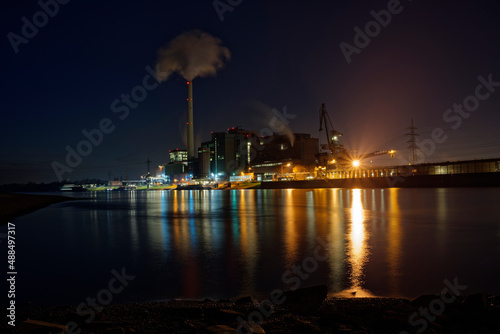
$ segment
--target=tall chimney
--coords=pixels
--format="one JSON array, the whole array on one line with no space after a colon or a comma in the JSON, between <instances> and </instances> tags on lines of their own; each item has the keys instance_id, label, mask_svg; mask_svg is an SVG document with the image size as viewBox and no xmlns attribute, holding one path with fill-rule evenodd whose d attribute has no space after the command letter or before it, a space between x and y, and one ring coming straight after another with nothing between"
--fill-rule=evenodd
<instances>
[{"instance_id":1,"label":"tall chimney","mask_svg":"<svg viewBox=\"0 0 500 334\"><path fill-rule=\"evenodd\" d=\"M193 82L188 80L187 85L188 90L187 103L187 148L188 160L194 159L195 157L194 137L193 118Z\"/></svg>"}]
</instances>

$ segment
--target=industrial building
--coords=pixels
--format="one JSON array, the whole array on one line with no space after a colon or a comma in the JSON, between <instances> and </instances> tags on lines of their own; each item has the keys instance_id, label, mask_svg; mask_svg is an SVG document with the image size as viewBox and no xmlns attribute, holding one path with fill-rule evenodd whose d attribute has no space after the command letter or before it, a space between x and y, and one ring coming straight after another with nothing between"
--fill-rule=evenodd
<instances>
[{"instance_id":1,"label":"industrial building","mask_svg":"<svg viewBox=\"0 0 500 334\"><path fill-rule=\"evenodd\" d=\"M482 160L474 160L450 162L429 163L423 164L396 166L374 167L356 167L346 170L329 171L326 177L330 179L345 178L359 178L382 177L418 175L435 175L458 174L500 172L500 159L484 159Z\"/></svg>"},{"instance_id":2,"label":"industrial building","mask_svg":"<svg viewBox=\"0 0 500 334\"><path fill-rule=\"evenodd\" d=\"M270 136L259 136L256 131L245 130L238 127L233 127L224 132L212 132L210 141L203 142L197 151L198 155L196 159L189 159L187 150L181 150L177 149L169 151L170 163L163 165L164 178L169 182L174 183L181 180L186 181L192 177L193 180L204 181L208 180L219 181L226 181L240 179L248 180L250 175L257 180L281 178L282 174L294 173L294 177L298 179L304 179L306 175L312 175L316 164L316 157L319 151L319 138L312 138L310 134L299 133L287 135L281 134L274 134Z\"/></svg>"},{"instance_id":3,"label":"industrial building","mask_svg":"<svg viewBox=\"0 0 500 334\"><path fill-rule=\"evenodd\" d=\"M291 179L303 179L313 175L314 169L317 162L316 158L319 152L319 138L312 138L310 134L297 133L292 135L275 134L260 138L255 157L252 161L251 167L255 179L260 181L265 180L275 180L284 178Z\"/></svg>"},{"instance_id":4,"label":"industrial building","mask_svg":"<svg viewBox=\"0 0 500 334\"><path fill-rule=\"evenodd\" d=\"M163 165L163 169L164 177L168 183L173 183L177 180L185 179L183 180L190 179L190 174L188 168L188 154L187 150L174 149L169 151L169 157L170 163Z\"/></svg>"},{"instance_id":5,"label":"industrial building","mask_svg":"<svg viewBox=\"0 0 500 334\"><path fill-rule=\"evenodd\" d=\"M198 169L197 174L200 178L207 177L212 179L227 180L232 176L238 175L247 171L250 163L250 145L252 138L257 138L257 132L253 131L244 130L237 127L233 127L225 132L212 132L210 141L204 142L198 150Z\"/></svg>"}]
</instances>

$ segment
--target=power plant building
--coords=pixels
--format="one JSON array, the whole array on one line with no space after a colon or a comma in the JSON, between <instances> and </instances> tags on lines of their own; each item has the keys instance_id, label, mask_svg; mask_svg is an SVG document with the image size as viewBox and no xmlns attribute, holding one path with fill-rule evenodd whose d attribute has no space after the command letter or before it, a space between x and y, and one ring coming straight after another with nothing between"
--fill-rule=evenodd
<instances>
[{"instance_id":1,"label":"power plant building","mask_svg":"<svg viewBox=\"0 0 500 334\"><path fill-rule=\"evenodd\" d=\"M317 155L319 151L319 138L311 138L310 134L294 134L294 141L288 135L276 134L271 136L259 137L256 131L243 130L237 127L229 129L225 132L213 132L211 140L203 143L198 150L198 160L196 178L201 179L209 179L228 180L233 176L237 176L250 171L256 174L275 173L283 172L281 165L293 163L296 170L299 165L301 170L308 169L314 170Z\"/></svg>"},{"instance_id":2,"label":"power plant building","mask_svg":"<svg viewBox=\"0 0 500 334\"><path fill-rule=\"evenodd\" d=\"M279 175L291 175L295 178L305 177L313 172L316 164L316 158L319 152L319 138L312 138L310 134L296 133L291 139L291 135L276 134L260 138L259 139L256 155L251 165L254 176L257 180L275 179Z\"/></svg>"},{"instance_id":3,"label":"power plant building","mask_svg":"<svg viewBox=\"0 0 500 334\"><path fill-rule=\"evenodd\" d=\"M196 177L200 179L207 179L211 178L212 169L213 151L214 146L212 141L202 143L202 147L198 148L198 172Z\"/></svg>"},{"instance_id":4,"label":"power plant building","mask_svg":"<svg viewBox=\"0 0 500 334\"><path fill-rule=\"evenodd\" d=\"M177 162L183 162L187 163L188 159L188 154L187 150L182 150L177 149L173 150L170 150L169 153L169 159L170 163Z\"/></svg>"},{"instance_id":5,"label":"power plant building","mask_svg":"<svg viewBox=\"0 0 500 334\"><path fill-rule=\"evenodd\" d=\"M257 155L253 161L254 164L263 163L273 161L293 161L305 165L314 165L316 162L316 156L319 152L319 138L311 138L310 134L297 133L293 135L294 139L292 140L289 135L276 134L260 138L261 150L257 149Z\"/></svg>"},{"instance_id":6,"label":"power plant building","mask_svg":"<svg viewBox=\"0 0 500 334\"><path fill-rule=\"evenodd\" d=\"M187 177L188 155L187 150L182 150L176 149L169 151L169 156L170 162L167 164L165 164L163 169L165 177L169 182L174 182L175 179L181 179Z\"/></svg>"},{"instance_id":7,"label":"power plant building","mask_svg":"<svg viewBox=\"0 0 500 334\"><path fill-rule=\"evenodd\" d=\"M231 176L239 174L245 170L247 166L247 135L235 129L229 129L228 132L213 132L211 141L202 143L202 147L197 152L203 155L198 159L199 176L209 176L212 178L227 179Z\"/></svg>"}]
</instances>

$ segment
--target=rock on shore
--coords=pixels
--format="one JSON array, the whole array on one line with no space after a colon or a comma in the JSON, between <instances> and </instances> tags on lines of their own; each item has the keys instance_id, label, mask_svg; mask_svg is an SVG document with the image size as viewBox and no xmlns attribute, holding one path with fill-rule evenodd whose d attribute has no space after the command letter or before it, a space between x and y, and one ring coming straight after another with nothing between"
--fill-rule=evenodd
<instances>
[{"instance_id":1,"label":"rock on shore","mask_svg":"<svg viewBox=\"0 0 500 334\"><path fill-rule=\"evenodd\" d=\"M404 331L411 333L500 333L500 297L475 294L446 299L442 304L440 295L424 295L413 300L398 298L332 298L324 299L324 287L313 287L285 293L289 300L278 305L272 303L268 300L258 301L249 296L230 301L214 301L210 300L198 301L178 300L105 306L97 312L92 320L88 314L83 317L77 314L75 306L61 307L39 307L30 304L18 305L17 310L17 333L49 333L59 326L66 326L68 332L91 333L235 333L398 333ZM14 332L6 324L0 328L2 333ZM44 321L37 326L36 321Z\"/></svg>"}]
</instances>

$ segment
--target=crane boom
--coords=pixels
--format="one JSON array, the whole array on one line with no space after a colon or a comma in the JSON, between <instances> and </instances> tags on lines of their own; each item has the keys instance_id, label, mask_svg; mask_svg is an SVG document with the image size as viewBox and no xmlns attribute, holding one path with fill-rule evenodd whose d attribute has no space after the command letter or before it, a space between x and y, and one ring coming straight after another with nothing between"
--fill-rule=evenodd
<instances>
[{"instance_id":1,"label":"crane boom","mask_svg":"<svg viewBox=\"0 0 500 334\"><path fill-rule=\"evenodd\" d=\"M365 154L364 154L358 159L361 160L366 159L371 157L378 156L382 155L389 154L392 156L390 157L394 157L395 150L380 150L378 151L373 152Z\"/></svg>"},{"instance_id":2,"label":"crane boom","mask_svg":"<svg viewBox=\"0 0 500 334\"><path fill-rule=\"evenodd\" d=\"M324 103L323 103L319 111L320 126L319 131L325 131L327 142L326 144L321 144L320 146L323 150L330 151L331 156L325 155L323 159L327 158L326 163L324 159L323 162L324 163L335 168L349 168L353 166L357 167L362 160L373 157L388 154L394 157L395 151L393 150L381 150L363 154L358 156L355 152L351 152L338 142L343 134L335 129L333 127L331 120Z\"/></svg>"},{"instance_id":3,"label":"crane boom","mask_svg":"<svg viewBox=\"0 0 500 334\"><path fill-rule=\"evenodd\" d=\"M344 134L334 129L329 115L327 111L324 102L321 106L319 113L320 113L320 127L319 131L323 131L323 125L325 132L327 143L328 144L320 146L324 149L327 149L331 151L331 153L335 156L345 151L344 150L343 145L339 144L340 137Z\"/></svg>"}]
</instances>

